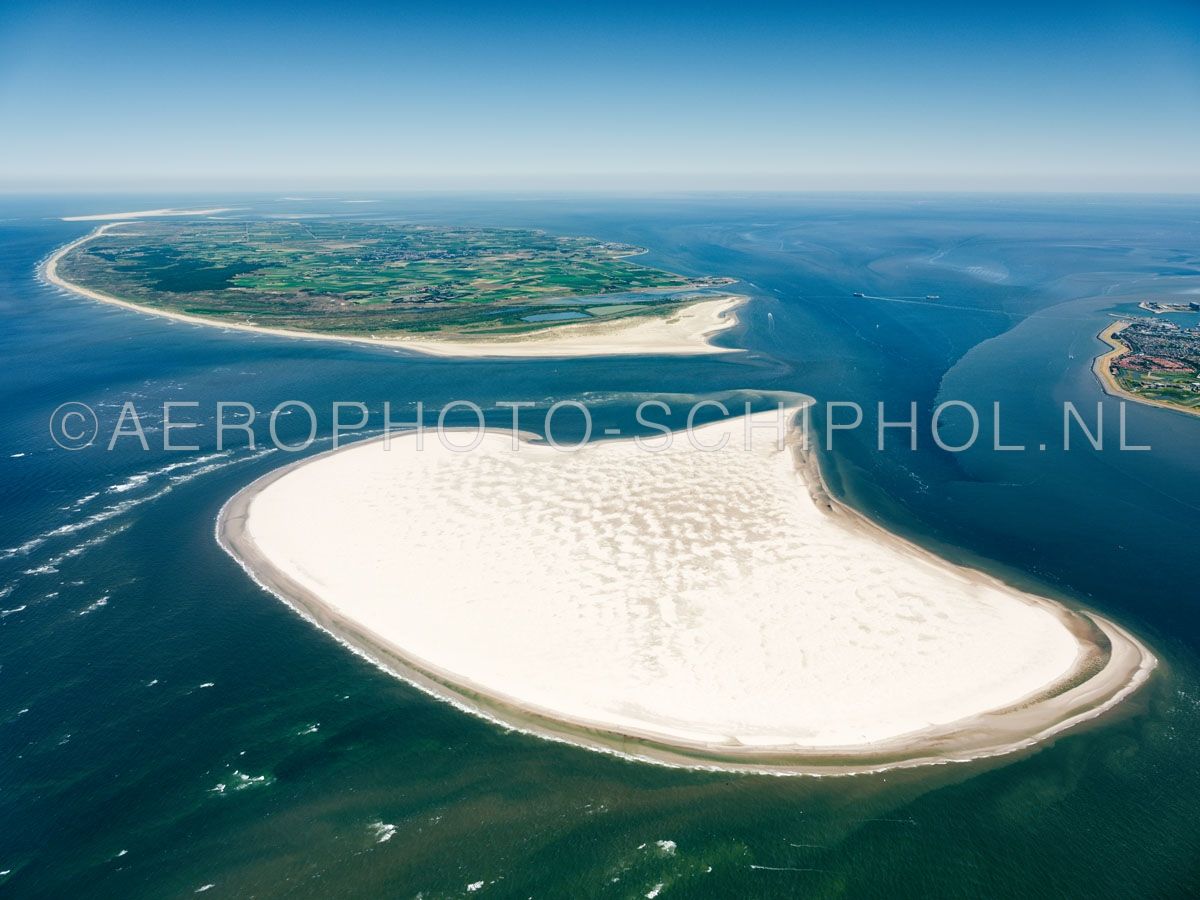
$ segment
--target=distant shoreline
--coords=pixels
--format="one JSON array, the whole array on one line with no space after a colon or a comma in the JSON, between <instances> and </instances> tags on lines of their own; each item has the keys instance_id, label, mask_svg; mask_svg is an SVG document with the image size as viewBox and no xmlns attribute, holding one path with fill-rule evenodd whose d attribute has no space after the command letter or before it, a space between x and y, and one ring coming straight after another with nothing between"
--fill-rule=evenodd
<instances>
[{"instance_id":1,"label":"distant shoreline","mask_svg":"<svg viewBox=\"0 0 1200 900\"><path fill-rule=\"evenodd\" d=\"M1124 388L1112 373L1111 368L1112 363L1130 352L1130 348L1118 338L1119 333L1129 326L1129 322L1121 320L1107 326L1098 333L1097 338L1111 348L1094 359L1092 368L1105 393L1111 396L1127 399L1146 405L1200 417L1200 408L1187 408L1152 398L1143 397Z\"/></svg>"},{"instance_id":2,"label":"distant shoreline","mask_svg":"<svg viewBox=\"0 0 1200 900\"><path fill-rule=\"evenodd\" d=\"M977 715L864 745L804 747L802 741L783 746L717 743L685 738L652 726L614 729L610 724L548 712L504 691L501 685L480 685L412 655L391 639L396 636L373 632L353 616L301 584L296 573L267 557L248 531L251 506L263 492L294 471L341 454L366 452L380 438L320 454L267 473L234 495L220 511L216 525L217 541L259 585L361 656L437 698L509 728L595 750L668 766L788 775L845 775L940 763L973 761L1024 750L1109 711L1146 681L1157 662L1149 650L1124 629L1096 614L1075 612L1055 601L1018 591L981 572L957 566L889 532L827 495L814 457L793 445L794 476L807 486L811 501L852 531L982 586L999 586L1057 617L1079 644L1074 665L1054 681L1002 709L980 710Z\"/></svg>"},{"instance_id":3,"label":"distant shoreline","mask_svg":"<svg viewBox=\"0 0 1200 900\"><path fill-rule=\"evenodd\" d=\"M746 296L731 294L690 304L661 317L566 324L507 337L456 338L390 337L335 335L233 322L150 307L72 283L58 274L58 263L68 254L111 229L137 222L113 221L55 250L39 268L48 283L86 298L185 323L296 339L338 342L405 350L430 356L473 358L487 357L558 358L627 355L694 356L745 352L739 348L724 348L711 343L710 338L738 325L735 310L749 301Z\"/></svg>"},{"instance_id":4,"label":"distant shoreline","mask_svg":"<svg viewBox=\"0 0 1200 900\"><path fill-rule=\"evenodd\" d=\"M234 207L212 207L214 208L195 209L160 208L148 210L95 214L62 217L62 221L71 222L104 221L117 222L152 217L182 217L209 216L219 213L234 211L240 208Z\"/></svg>"}]
</instances>

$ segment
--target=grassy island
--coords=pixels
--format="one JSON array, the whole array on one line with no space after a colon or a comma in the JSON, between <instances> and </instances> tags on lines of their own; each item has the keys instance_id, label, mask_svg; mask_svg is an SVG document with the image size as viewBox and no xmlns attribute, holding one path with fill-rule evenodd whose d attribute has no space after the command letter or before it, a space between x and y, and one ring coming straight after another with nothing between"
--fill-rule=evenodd
<instances>
[{"instance_id":1,"label":"grassy island","mask_svg":"<svg viewBox=\"0 0 1200 900\"><path fill-rule=\"evenodd\" d=\"M631 262L642 248L584 237L556 236L537 230L309 219L245 220L135 221L107 227L67 248L56 260L56 276L74 286L158 312L200 317L217 322L340 336L428 336L500 338L572 324L668 315L700 299L694 290L729 283L725 278L690 278Z\"/></svg>"}]
</instances>

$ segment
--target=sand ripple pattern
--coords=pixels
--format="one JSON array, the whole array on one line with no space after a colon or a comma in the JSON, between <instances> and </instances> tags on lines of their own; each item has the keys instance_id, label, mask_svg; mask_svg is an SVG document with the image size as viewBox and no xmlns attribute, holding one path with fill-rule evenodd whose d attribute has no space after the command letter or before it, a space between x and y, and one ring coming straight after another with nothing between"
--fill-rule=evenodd
<instances>
[{"instance_id":1,"label":"sand ripple pattern","mask_svg":"<svg viewBox=\"0 0 1200 900\"><path fill-rule=\"evenodd\" d=\"M709 445L728 432L731 446L720 452L698 452L679 434L670 450L651 454L626 441L596 443L572 454L525 443L514 453L509 435L489 435L473 453L451 453L428 435L420 453L411 437L352 448L293 469L265 488L250 505L248 532L262 554L314 594L413 658L485 690L557 717L642 733L729 745L833 747L875 742L1007 705L1063 677L1078 659L1079 643L1057 617L1019 592L939 562L820 509L797 473L790 450L778 450L769 428L757 430L752 451L742 449L742 422L707 425L696 437Z\"/></svg>"}]
</instances>

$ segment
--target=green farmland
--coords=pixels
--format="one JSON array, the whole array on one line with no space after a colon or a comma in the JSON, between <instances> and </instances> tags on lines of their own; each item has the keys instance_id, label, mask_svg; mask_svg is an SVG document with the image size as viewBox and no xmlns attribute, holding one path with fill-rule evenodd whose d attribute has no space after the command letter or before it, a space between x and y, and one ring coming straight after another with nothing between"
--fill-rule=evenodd
<instances>
[{"instance_id":1,"label":"green farmland","mask_svg":"<svg viewBox=\"0 0 1200 900\"><path fill-rule=\"evenodd\" d=\"M687 291L728 282L719 278L693 279L630 262L640 248L581 237L555 236L533 230L294 219L229 221L133 222L108 230L67 253L58 264L58 275L75 284L152 309L205 317L223 322L342 335L397 336L408 333L441 333L447 336L500 336L595 319L606 320L667 313L696 298Z\"/></svg>"}]
</instances>

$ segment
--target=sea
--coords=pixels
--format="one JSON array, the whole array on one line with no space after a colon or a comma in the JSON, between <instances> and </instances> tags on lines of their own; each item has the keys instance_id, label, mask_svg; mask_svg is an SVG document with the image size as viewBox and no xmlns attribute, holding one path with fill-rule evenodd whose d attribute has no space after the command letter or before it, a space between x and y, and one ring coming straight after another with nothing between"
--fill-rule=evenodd
<instances>
[{"instance_id":1,"label":"sea","mask_svg":"<svg viewBox=\"0 0 1200 900\"><path fill-rule=\"evenodd\" d=\"M629 197L509 194L4 196L0 203L0 895L8 897L811 897L1189 897L1200 885L1200 418L1105 396L1091 368L1101 329L1141 301L1200 298L1200 204L1194 196L693 194ZM661 767L519 734L433 699L351 652L256 585L214 541L214 523L223 502L262 473L332 446L334 403L364 403L369 420L340 439L377 434L383 419L433 424L454 400L477 404L491 423L506 424L520 401L522 430L542 431L538 415L560 400L585 403L601 432L635 433L637 404L659 397L678 418L703 399L768 409L782 392L813 396L810 437L831 493L880 524L953 560L1110 617L1141 636L1161 661L1150 683L1110 715L1029 750L998 759L843 777L783 777ZM388 348L281 338L172 321L72 296L39 280L39 261L97 224L63 217L166 207L235 207L224 216L312 216L542 229L645 246L639 262L691 275L729 276L749 301L716 342L745 352L709 356L507 360L429 358ZM250 404L253 430L216 434L219 402ZM578 409L560 408L553 425L563 443L583 430ZM445 415L452 425L474 421L465 402ZM197 424L163 434L165 403L172 421Z\"/></svg>"}]
</instances>

